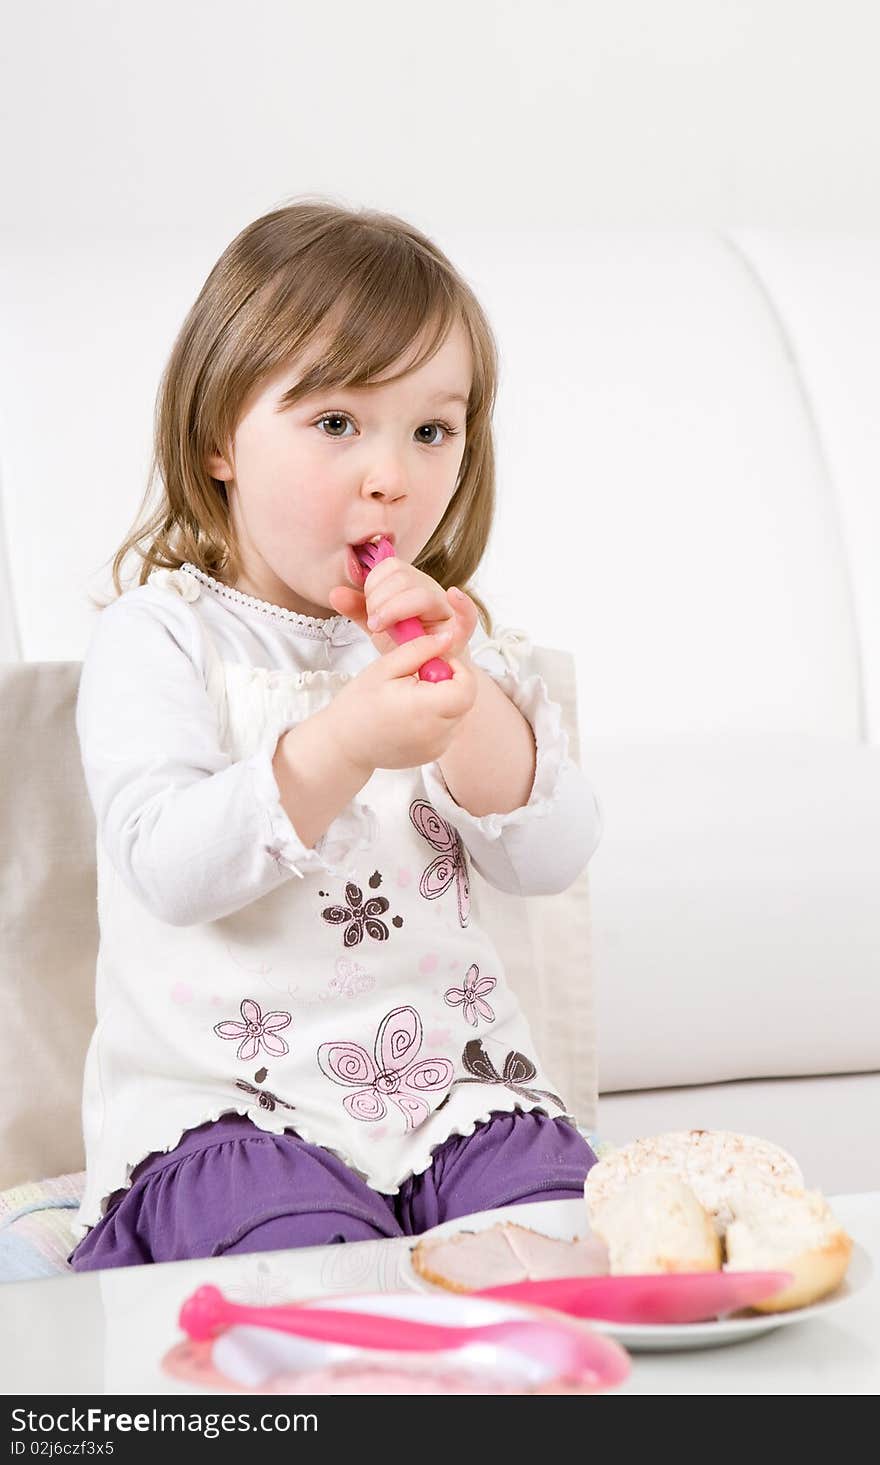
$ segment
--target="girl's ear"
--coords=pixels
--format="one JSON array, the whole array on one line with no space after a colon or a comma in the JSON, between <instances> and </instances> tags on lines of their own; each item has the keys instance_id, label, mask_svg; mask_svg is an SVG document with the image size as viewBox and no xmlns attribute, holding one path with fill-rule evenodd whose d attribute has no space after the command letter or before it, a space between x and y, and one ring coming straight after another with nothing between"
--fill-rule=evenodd
<instances>
[{"instance_id":1,"label":"girl's ear","mask_svg":"<svg viewBox=\"0 0 880 1465\"><path fill-rule=\"evenodd\" d=\"M211 478L226 482L230 480L233 476L233 472L225 458L218 454L212 454L206 460L206 469Z\"/></svg>"}]
</instances>

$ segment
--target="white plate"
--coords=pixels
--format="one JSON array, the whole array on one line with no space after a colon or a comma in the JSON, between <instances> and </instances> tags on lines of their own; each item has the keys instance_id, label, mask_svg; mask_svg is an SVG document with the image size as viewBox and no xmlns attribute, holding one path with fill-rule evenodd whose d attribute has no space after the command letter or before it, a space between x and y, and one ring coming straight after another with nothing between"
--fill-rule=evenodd
<instances>
[{"instance_id":1,"label":"white plate","mask_svg":"<svg viewBox=\"0 0 880 1465\"><path fill-rule=\"evenodd\" d=\"M824 1316L866 1287L874 1271L871 1260L864 1248L854 1242L851 1261L845 1278L833 1293L809 1306L775 1314L752 1313L698 1323L671 1325L632 1325L589 1319L591 1328L613 1338L631 1351L666 1351L710 1348L747 1340L780 1327ZM486 1229L502 1221L513 1222L562 1239L583 1238L589 1231L583 1202L575 1200L511 1206L459 1218L432 1229L431 1236ZM435 1293L443 1291L426 1281L410 1266L411 1285L424 1292Z\"/></svg>"},{"instance_id":2,"label":"white plate","mask_svg":"<svg viewBox=\"0 0 880 1465\"><path fill-rule=\"evenodd\" d=\"M854 1242L850 1265L840 1286L831 1294L811 1305L775 1314L752 1313L704 1322L678 1325L629 1325L590 1320L593 1329L612 1337L631 1351L668 1351L711 1348L747 1340L785 1325L794 1324L825 1315L865 1287L873 1274L873 1267L867 1252Z\"/></svg>"}]
</instances>

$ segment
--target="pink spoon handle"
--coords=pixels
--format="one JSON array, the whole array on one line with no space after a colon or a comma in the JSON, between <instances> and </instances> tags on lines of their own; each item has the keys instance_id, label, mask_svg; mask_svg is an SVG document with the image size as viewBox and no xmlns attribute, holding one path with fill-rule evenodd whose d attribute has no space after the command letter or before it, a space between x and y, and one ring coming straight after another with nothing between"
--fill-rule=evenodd
<instances>
[{"instance_id":1,"label":"pink spoon handle","mask_svg":"<svg viewBox=\"0 0 880 1465\"><path fill-rule=\"evenodd\" d=\"M634 1324L679 1324L706 1320L753 1305L780 1291L794 1279L788 1271L732 1272L715 1271L703 1273L677 1273L561 1278L513 1283L480 1290L473 1295L563 1311L575 1316Z\"/></svg>"},{"instance_id":2,"label":"pink spoon handle","mask_svg":"<svg viewBox=\"0 0 880 1465\"><path fill-rule=\"evenodd\" d=\"M418 617L408 617L387 627L388 632L397 644L402 644L425 634L424 628ZM452 668L442 658L432 657L421 666L418 673L419 679L434 683L453 677Z\"/></svg>"},{"instance_id":3,"label":"pink spoon handle","mask_svg":"<svg viewBox=\"0 0 880 1465\"><path fill-rule=\"evenodd\" d=\"M364 544L355 548L355 556L368 577L372 568L383 560L394 556L394 546L387 537L383 537L377 544ZM419 617L408 617L387 626L387 632L398 645L426 634ZM453 674L452 669L442 658L434 657L425 662L420 668L418 673L419 679L434 683L452 678Z\"/></svg>"},{"instance_id":4,"label":"pink spoon handle","mask_svg":"<svg viewBox=\"0 0 880 1465\"><path fill-rule=\"evenodd\" d=\"M215 1286L202 1286L184 1302L179 1315L179 1326L194 1339L202 1342L231 1325L254 1325L321 1341L371 1349L399 1351L442 1351L474 1342L505 1343L568 1373L598 1384L618 1381L628 1373L628 1355L610 1340L571 1325L562 1326L549 1320L525 1318L473 1326L454 1327L371 1313L292 1305L253 1307L230 1303Z\"/></svg>"}]
</instances>

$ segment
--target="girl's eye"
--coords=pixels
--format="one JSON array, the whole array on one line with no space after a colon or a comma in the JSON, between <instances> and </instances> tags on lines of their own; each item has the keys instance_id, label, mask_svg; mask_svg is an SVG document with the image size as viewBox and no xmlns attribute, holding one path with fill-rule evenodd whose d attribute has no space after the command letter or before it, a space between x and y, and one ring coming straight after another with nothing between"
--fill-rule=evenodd
<instances>
[{"instance_id":1,"label":"girl's eye","mask_svg":"<svg viewBox=\"0 0 880 1465\"><path fill-rule=\"evenodd\" d=\"M352 422L345 414L340 413L330 413L321 417L314 425L320 427L325 423ZM333 437L337 437L343 435L335 432L331 432L328 434L323 434Z\"/></svg>"},{"instance_id":2,"label":"girl's eye","mask_svg":"<svg viewBox=\"0 0 880 1465\"><path fill-rule=\"evenodd\" d=\"M457 434L457 430L453 429L446 424L439 422L433 422L422 425L428 429L439 428L445 435L445 439L450 439ZM432 446L441 446L442 443L431 442L425 445ZM417 430L421 432L422 428Z\"/></svg>"},{"instance_id":3,"label":"girl's eye","mask_svg":"<svg viewBox=\"0 0 880 1465\"><path fill-rule=\"evenodd\" d=\"M320 417L314 425L320 427L325 423L351 422L352 420L346 413L334 412ZM431 422L416 430L421 433L424 428L433 429L440 428L449 440L459 434L457 430L442 422ZM422 439L423 446L442 446L444 439L439 442ZM346 435L333 431L322 434L335 438L340 438Z\"/></svg>"}]
</instances>

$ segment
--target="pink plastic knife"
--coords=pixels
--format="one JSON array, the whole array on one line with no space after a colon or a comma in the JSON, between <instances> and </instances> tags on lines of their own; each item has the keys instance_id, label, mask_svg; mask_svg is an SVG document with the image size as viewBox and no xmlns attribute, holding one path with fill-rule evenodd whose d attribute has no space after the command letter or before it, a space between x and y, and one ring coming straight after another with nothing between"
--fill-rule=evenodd
<instances>
[{"instance_id":1,"label":"pink plastic knife","mask_svg":"<svg viewBox=\"0 0 880 1465\"><path fill-rule=\"evenodd\" d=\"M707 1272L556 1278L539 1281L527 1280L474 1291L475 1296L550 1308L575 1316L632 1324L679 1324L707 1320L751 1306L783 1290L794 1278L788 1271L713 1271Z\"/></svg>"}]
</instances>

